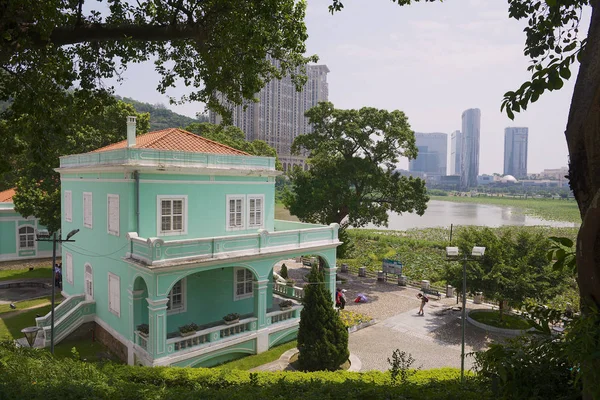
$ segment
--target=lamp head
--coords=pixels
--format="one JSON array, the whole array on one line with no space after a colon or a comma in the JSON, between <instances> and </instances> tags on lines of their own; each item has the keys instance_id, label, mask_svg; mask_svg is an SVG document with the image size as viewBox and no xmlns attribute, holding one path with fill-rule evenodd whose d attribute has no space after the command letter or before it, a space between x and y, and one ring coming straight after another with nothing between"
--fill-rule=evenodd
<instances>
[{"instance_id":1,"label":"lamp head","mask_svg":"<svg viewBox=\"0 0 600 400\"><path fill-rule=\"evenodd\" d=\"M459 248L457 247L446 247L446 253L447 257L451 258L455 258L459 256Z\"/></svg>"},{"instance_id":2,"label":"lamp head","mask_svg":"<svg viewBox=\"0 0 600 400\"><path fill-rule=\"evenodd\" d=\"M473 247L471 256L474 257L479 258L483 257L486 249L485 247L474 246L476 247Z\"/></svg>"},{"instance_id":3,"label":"lamp head","mask_svg":"<svg viewBox=\"0 0 600 400\"><path fill-rule=\"evenodd\" d=\"M79 232L79 229L74 229L76 230L73 230L67 234L66 239L67 240L68 240L72 237Z\"/></svg>"},{"instance_id":4,"label":"lamp head","mask_svg":"<svg viewBox=\"0 0 600 400\"><path fill-rule=\"evenodd\" d=\"M37 239L46 239L50 237L50 234L48 230L46 229L39 229L37 230L36 231L36 235Z\"/></svg>"}]
</instances>

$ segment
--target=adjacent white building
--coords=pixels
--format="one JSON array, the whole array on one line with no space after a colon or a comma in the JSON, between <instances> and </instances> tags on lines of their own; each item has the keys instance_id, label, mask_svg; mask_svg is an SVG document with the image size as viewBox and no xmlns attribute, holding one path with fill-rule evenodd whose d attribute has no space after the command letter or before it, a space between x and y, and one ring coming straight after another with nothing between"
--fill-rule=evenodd
<instances>
[{"instance_id":1,"label":"adjacent white building","mask_svg":"<svg viewBox=\"0 0 600 400\"><path fill-rule=\"evenodd\" d=\"M297 136L311 132L312 128L304 115L306 111L323 101L328 101L328 90L327 75L330 71L326 65L308 65L306 71L308 79L302 91L298 92L291 78L287 76L280 80L271 80L256 96L259 102L250 102L245 105L232 106L232 112L233 124L243 130L247 140L263 140L276 149L279 158L282 163L285 171L295 165L305 166L305 157L291 155L291 145ZM220 115L210 111L209 117L210 123L221 123L222 119ZM271 60L276 65L279 61Z\"/></svg>"}]
</instances>

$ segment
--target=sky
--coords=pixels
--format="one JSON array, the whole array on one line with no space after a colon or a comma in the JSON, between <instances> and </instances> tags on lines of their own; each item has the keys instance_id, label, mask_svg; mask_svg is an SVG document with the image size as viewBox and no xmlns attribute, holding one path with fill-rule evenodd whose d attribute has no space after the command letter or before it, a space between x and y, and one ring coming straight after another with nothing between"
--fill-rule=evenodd
<instances>
[{"instance_id":1,"label":"sky","mask_svg":"<svg viewBox=\"0 0 600 400\"><path fill-rule=\"evenodd\" d=\"M403 8L388 0L344 0L344 10L332 16L328 11L329 1L309 0L305 23L308 30L307 53L319 55L319 63L328 65L329 100L338 108L347 109L367 106L390 110L401 110L407 115L412 128L415 132L443 132L448 134L461 128L461 113L468 108L481 109L480 174L503 173L504 127L524 126L529 128L528 173L536 173L548 168L558 168L569 163L564 135L576 72L560 91L546 93L512 121L499 111L504 92L516 89L530 77L527 68L530 61L523 55L525 22L508 19L508 2L499 0L448 0L441 3L417 3ZM163 96L155 90L159 79L151 62L130 66L124 75L124 82L116 87L116 94L151 103L162 103L176 112L190 116L205 110L203 103L190 103L182 105L169 105L167 95L180 96L189 93L183 82ZM590 11L586 9L580 31L587 32ZM409 160L403 159L398 166L407 169Z\"/></svg>"}]
</instances>

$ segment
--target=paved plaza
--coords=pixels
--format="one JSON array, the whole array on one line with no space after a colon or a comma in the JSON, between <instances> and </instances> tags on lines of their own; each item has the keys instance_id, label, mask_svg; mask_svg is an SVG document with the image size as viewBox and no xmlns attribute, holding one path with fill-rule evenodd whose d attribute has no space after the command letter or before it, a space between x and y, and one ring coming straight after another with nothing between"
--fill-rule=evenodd
<instances>
[{"instance_id":1,"label":"paved plaza","mask_svg":"<svg viewBox=\"0 0 600 400\"><path fill-rule=\"evenodd\" d=\"M349 334L349 351L361 361L360 371L378 370L387 371L390 366L387 360L396 348L409 353L416 360L412 367L432 368L449 367L460 368L461 359L461 311L452 309L456 307L456 298L447 298L443 296L439 301L433 295L425 308L425 316L416 315L420 302L415 296L420 292L415 288L398 286L392 278L387 282L379 282L374 278L362 278L355 275L339 273L348 281L338 286L347 289L346 294L348 301L345 309L367 315L375 319L375 324ZM466 328L466 353L485 349L488 343L494 340L501 340L503 338L468 324ZM299 264L286 261L290 277L300 284L310 269ZM369 300L367 303L354 303L353 300L359 292L365 294ZM473 357L466 357L465 364L467 368L471 368ZM489 307L469 303L466 309Z\"/></svg>"}]
</instances>

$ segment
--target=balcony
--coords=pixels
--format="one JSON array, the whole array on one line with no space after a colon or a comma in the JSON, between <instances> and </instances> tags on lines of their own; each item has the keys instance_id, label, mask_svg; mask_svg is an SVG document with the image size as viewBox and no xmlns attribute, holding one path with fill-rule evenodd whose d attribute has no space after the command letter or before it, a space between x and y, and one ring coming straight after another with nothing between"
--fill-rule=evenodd
<instances>
[{"instance_id":1,"label":"balcony","mask_svg":"<svg viewBox=\"0 0 600 400\"><path fill-rule=\"evenodd\" d=\"M130 249L127 255L128 259L152 267L168 266L188 262L193 262L217 260L261 254L266 254L296 250L310 250L318 247L335 245L339 244L338 235L339 224L332 224L328 226L276 220L273 233L263 229L254 234L247 234L195 239L175 240L166 240L158 238L141 238L134 232L130 232L127 236L130 241Z\"/></svg>"}]
</instances>

